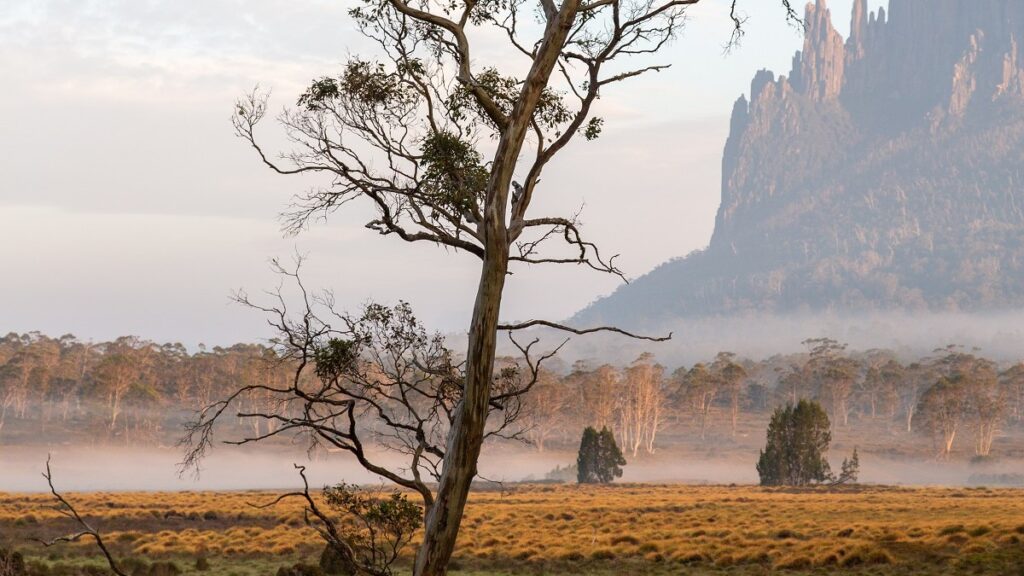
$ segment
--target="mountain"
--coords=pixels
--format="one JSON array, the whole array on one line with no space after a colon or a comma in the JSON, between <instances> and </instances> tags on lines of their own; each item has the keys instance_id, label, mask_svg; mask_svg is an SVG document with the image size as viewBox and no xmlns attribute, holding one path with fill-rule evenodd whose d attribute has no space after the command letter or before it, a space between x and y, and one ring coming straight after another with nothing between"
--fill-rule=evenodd
<instances>
[{"instance_id":1,"label":"mountain","mask_svg":"<svg viewBox=\"0 0 1024 576\"><path fill-rule=\"evenodd\" d=\"M575 321L608 321L635 326L670 317L693 317L755 312L874 310L990 311L1024 306L1024 45L1024 3L1020 0L891 0L889 8L869 13L866 0L854 3L850 37L844 40L835 29L825 0L807 5L805 42L786 77L762 69L753 79L749 96L736 100L723 159L722 199L713 236L707 249L668 262L578 313Z\"/></svg>"}]
</instances>

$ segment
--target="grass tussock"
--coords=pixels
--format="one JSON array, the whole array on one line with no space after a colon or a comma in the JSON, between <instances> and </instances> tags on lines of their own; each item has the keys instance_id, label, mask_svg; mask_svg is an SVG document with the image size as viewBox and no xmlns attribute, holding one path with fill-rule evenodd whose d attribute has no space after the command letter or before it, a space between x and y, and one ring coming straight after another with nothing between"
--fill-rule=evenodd
<instances>
[{"instance_id":1,"label":"grass tussock","mask_svg":"<svg viewBox=\"0 0 1024 576\"><path fill-rule=\"evenodd\" d=\"M954 566L1024 565L1024 492L1012 489L979 491L867 487L841 492L818 489L785 490L744 487L619 485L581 490L571 486L516 486L501 492L476 492L472 497L454 560L473 576L485 576L496 570L529 574L599 574L758 573L762 571L879 573L935 568L935 574ZM315 564L323 546L316 532L304 524L301 503L289 500L273 508L255 509L248 504L271 501L277 494L266 492L75 494L70 496L106 535L118 555L145 563L133 571L133 576L175 576L166 565L151 575L149 567L172 561L185 574L202 572L210 576L267 576L283 565L289 575L299 572L294 566ZM45 495L0 494L0 533L12 541L63 533L67 528ZM25 548L34 561L53 565L97 558L88 543L47 550ZM414 547L408 548L403 561L410 562ZM248 571L237 567L259 565Z\"/></svg>"}]
</instances>

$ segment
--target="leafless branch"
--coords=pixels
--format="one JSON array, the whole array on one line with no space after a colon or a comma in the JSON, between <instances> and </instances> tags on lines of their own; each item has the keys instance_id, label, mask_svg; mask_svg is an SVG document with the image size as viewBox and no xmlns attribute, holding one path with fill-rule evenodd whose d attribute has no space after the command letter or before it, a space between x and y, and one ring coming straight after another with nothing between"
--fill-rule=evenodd
<instances>
[{"instance_id":1,"label":"leafless branch","mask_svg":"<svg viewBox=\"0 0 1024 576\"><path fill-rule=\"evenodd\" d=\"M530 320L525 322L513 324L503 324L498 326L499 330L508 331L522 330L534 327L541 326L580 335L602 332L616 333L621 335L640 340L645 340L655 342L663 342L672 339L672 332L663 337L658 337L639 335L611 326L603 326L584 329L578 329L546 320Z\"/></svg>"},{"instance_id":2,"label":"leafless branch","mask_svg":"<svg viewBox=\"0 0 1024 576\"><path fill-rule=\"evenodd\" d=\"M57 511L62 515L74 521L81 529L77 532L47 540L39 538L32 538L32 540L46 547L54 546L59 544L76 542L84 538L91 538L105 558L111 571L118 576L128 576L120 567L110 552L101 534L86 521L63 495L59 493L55 487L51 470L51 458L49 454L46 463L46 470L42 475L47 481L51 493L57 502Z\"/></svg>"}]
</instances>

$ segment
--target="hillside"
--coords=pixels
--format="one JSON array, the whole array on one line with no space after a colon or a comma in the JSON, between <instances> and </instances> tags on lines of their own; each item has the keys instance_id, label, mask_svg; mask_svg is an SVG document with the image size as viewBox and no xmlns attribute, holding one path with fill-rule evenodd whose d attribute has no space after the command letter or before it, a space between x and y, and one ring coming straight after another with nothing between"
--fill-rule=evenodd
<instances>
[{"instance_id":1,"label":"hillside","mask_svg":"<svg viewBox=\"0 0 1024 576\"><path fill-rule=\"evenodd\" d=\"M891 0L889 8L868 13L866 0L855 1L849 38L844 40L835 29L825 0L806 6L806 39L787 77L761 70L752 81L749 98L741 96L734 105L729 136L723 155L722 198L712 239L707 249L667 263L578 313L576 321L610 321L633 327L668 317L691 317L753 312L874 310L989 311L1024 306L1024 190L1024 60L1019 44L1024 38L1024 4L1016 0Z\"/></svg>"}]
</instances>

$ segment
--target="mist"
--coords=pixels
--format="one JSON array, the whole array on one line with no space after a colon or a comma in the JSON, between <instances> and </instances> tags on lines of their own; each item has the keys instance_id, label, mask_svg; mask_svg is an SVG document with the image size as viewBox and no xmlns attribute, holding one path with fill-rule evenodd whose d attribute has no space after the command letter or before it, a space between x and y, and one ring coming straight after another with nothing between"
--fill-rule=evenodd
<instances>
[{"instance_id":1,"label":"mist","mask_svg":"<svg viewBox=\"0 0 1024 576\"><path fill-rule=\"evenodd\" d=\"M218 449L206 460L198 478L191 474L179 475L177 465L181 458L180 450L163 448L65 447L0 447L0 492L39 492L48 490L42 474L49 453L56 486L62 491L193 491L294 489L301 485L294 464L306 466L310 485L317 487L344 481L359 484L384 484L383 480L360 467L354 460L341 453L320 454L313 458L301 451L238 449ZM666 449L654 455L629 459L620 482L668 484L757 484L756 452L738 451L715 457ZM861 483L912 486L968 486L978 483L971 477L980 474L1019 473L1024 467L1024 460L1008 460L983 468L964 462L917 461L861 454ZM542 452L506 446L492 446L482 455L478 480L482 485L542 480L553 468L574 463L576 454L566 450ZM397 455L377 454L377 459L395 467L402 462ZM835 468L841 460L842 450L835 449L831 456Z\"/></svg>"},{"instance_id":2,"label":"mist","mask_svg":"<svg viewBox=\"0 0 1024 576\"><path fill-rule=\"evenodd\" d=\"M644 335L661 336L672 334L671 341L659 343L608 334L576 336L559 352L559 358L568 365L577 360L589 360L621 365L627 364L643 352L652 352L661 363L669 366L688 365L713 358L719 351L730 351L747 358L762 359L775 355L807 351L802 341L810 338L829 337L848 344L851 350L890 349L905 359L917 359L929 355L937 348L953 343L980 350L981 354L996 361L1013 362L1024 359L1024 310L985 313L914 313L901 311L853 313L797 313L782 315L766 314L667 320L657 325L631 329ZM538 336L550 348L561 342L566 335L548 330L536 330L530 336ZM502 351L511 354L514 349L505 338ZM529 341L525 333L516 339Z\"/></svg>"}]
</instances>

